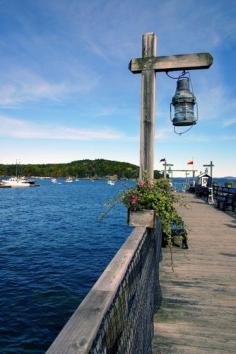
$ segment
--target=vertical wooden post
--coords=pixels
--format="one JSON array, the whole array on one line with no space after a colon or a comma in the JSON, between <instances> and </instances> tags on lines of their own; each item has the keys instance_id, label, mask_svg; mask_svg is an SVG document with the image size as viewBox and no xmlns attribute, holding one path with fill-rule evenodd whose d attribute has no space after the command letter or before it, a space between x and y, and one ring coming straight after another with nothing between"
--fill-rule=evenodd
<instances>
[{"instance_id":1,"label":"vertical wooden post","mask_svg":"<svg viewBox=\"0 0 236 354\"><path fill-rule=\"evenodd\" d=\"M165 72L179 70L207 69L211 66L213 59L209 53L198 53L192 54L156 57L156 45L157 39L155 33L151 32L149 33L145 33L142 38L142 58L136 58L131 60L129 64L129 70L134 73L141 73L142 77L141 92L141 125L140 148L140 166L139 179L142 180L145 176L150 180L152 180L154 176L154 153L155 105L155 92L156 88L155 84L156 78L156 72Z\"/></svg>"},{"instance_id":2,"label":"vertical wooden post","mask_svg":"<svg viewBox=\"0 0 236 354\"><path fill-rule=\"evenodd\" d=\"M212 179L213 175L213 169L214 165L212 161L210 161L210 164L204 164L203 166L208 168L209 166L210 168L210 176Z\"/></svg>"},{"instance_id":3,"label":"vertical wooden post","mask_svg":"<svg viewBox=\"0 0 236 354\"><path fill-rule=\"evenodd\" d=\"M164 165L164 179L168 178L167 177L167 163L165 160Z\"/></svg>"},{"instance_id":4,"label":"vertical wooden post","mask_svg":"<svg viewBox=\"0 0 236 354\"><path fill-rule=\"evenodd\" d=\"M210 173L211 179L213 176L213 166L214 166L212 161L210 161Z\"/></svg>"},{"instance_id":5,"label":"vertical wooden post","mask_svg":"<svg viewBox=\"0 0 236 354\"><path fill-rule=\"evenodd\" d=\"M192 173L193 185L195 185L195 171L193 167Z\"/></svg>"},{"instance_id":6,"label":"vertical wooden post","mask_svg":"<svg viewBox=\"0 0 236 354\"><path fill-rule=\"evenodd\" d=\"M141 97L141 125L140 148L140 168L139 179L142 180L146 176L148 180L152 180L154 177L154 131L155 127L154 123L155 119L155 92L156 88L155 81L155 70L147 64L145 69L142 72ZM156 33L144 33L142 40L142 58L152 57L156 56Z\"/></svg>"}]
</instances>

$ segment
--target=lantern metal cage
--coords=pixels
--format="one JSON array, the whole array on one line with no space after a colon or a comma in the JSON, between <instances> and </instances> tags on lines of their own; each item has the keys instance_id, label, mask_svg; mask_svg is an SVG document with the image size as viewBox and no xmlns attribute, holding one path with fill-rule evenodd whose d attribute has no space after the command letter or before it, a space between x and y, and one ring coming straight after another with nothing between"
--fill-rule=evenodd
<instances>
[{"instance_id":1,"label":"lantern metal cage","mask_svg":"<svg viewBox=\"0 0 236 354\"><path fill-rule=\"evenodd\" d=\"M195 95L194 96L190 78L184 75L187 73L183 72L177 79L177 85L175 95L174 95L170 104L170 118L172 122L175 127L182 126L191 126L195 125L198 119L198 107ZM174 112L173 114L172 107L174 107ZM191 89L189 88L191 84Z\"/></svg>"}]
</instances>

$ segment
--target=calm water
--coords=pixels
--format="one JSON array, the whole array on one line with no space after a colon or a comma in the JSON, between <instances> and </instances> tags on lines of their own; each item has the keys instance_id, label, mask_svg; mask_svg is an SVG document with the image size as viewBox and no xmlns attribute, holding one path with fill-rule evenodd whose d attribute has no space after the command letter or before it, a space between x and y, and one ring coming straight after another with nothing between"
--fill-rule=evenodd
<instances>
[{"instance_id":1,"label":"calm water","mask_svg":"<svg viewBox=\"0 0 236 354\"><path fill-rule=\"evenodd\" d=\"M54 184L49 180L39 180L40 188L10 189L0 189L0 353L44 353L101 273L131 231L126 224L127 219L126 210L122 205L116 205L102 222L97 221L104 209L104 204L110 199L114 198L119 191L130 186L132 182L119 182L114 186L110 186L104 181L97 181L93 182L82 180L72 183L65 183L62 179L60 184ZM176 178L174 184L184 183L184 179ZM222 185L224 180L218 180Z\"/></svg>"},{"instance_id":2,"label":"calm water","mask_svg":"<svg viewBox=\"0 0 236 354\"><path fill-rule=\"evenodd\" d=\"M84 297L118 249L127 237L131 230L126 224L126 209L121 205L117 205L102 222L98 222L98 218L105 209L104 204L121 190L130 186L130 182L119 182L114 186L110 186L104 181L90 181L80 180L79 182L54 184L49 180L39 180L40 188L10 189L0 189L0 281L0 353L44 353L50 344Z\"/></svg>"}]
</instances>

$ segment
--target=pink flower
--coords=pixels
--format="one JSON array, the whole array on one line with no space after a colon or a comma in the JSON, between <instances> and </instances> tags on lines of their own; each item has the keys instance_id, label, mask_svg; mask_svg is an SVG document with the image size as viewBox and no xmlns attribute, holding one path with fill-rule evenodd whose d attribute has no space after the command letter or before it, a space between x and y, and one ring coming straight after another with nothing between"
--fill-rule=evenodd
<instances>
[{"instance_id":1,"label":"pink flower","mask_svg":"<svg viewBox=\"0 0 236 354\"><path fill-rule=\"evenodd\" d=\"M138 185L140 187L144 187L145 186L145 182L144 181L140 181Z\"/></svg>"},{"instance_id":2,"label":"pink flower","mask_svg":"<svg viewBox=\"0 0 236 354\"><path fill-rule=\"evenodd\" d=\"M131 204L134 204L132 205L136 204L136 203L138 199L139 198L135 195L132 195L131 198Z\"/></svg>"}]
</instances>

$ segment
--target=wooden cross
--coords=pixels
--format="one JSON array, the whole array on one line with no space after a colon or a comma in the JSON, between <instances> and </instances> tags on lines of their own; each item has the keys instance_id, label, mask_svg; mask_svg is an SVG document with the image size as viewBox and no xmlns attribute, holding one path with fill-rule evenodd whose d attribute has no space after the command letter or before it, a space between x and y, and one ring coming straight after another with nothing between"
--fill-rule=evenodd
<instances>
[{"instance_id":1,"label":"wooden cross","mask_svg":"<svg viewBox=\"0 0 236 354\"><path fill-rule=\"evenodd\" d=\"M142 180L145 176L150 180L152 180L154 176L154 137L155 108L156 72L163 72L183 70L206 69L210 67L213 61L212 56L208 53L201 53L181 55L165 56L156 56L156 33L144 33L142 40L142 58L136 58L131 60L129 64L129 70L133 73L141 73L142 77L141 92L141 123L140 146L140 168L139 179Z\"/></svg>"},{"instance_id":2,"label":"wooden cross","mask_svg":"<svg viewBox=\"0 0 236 354\"><path fill-rule=\"evenodd\" d=\"M212 179L213 175L213 169L214 165L212 161L210 161L210 164L205 164L202 166L206 167L210 167L210 176Z\"/></svg>"},{"instance_id":3,"label":"wooden cross","mask_svg":"<svg viewBox=\"0 0 236 354\"><path fill-rule=\"evenodd\" d=\"M166 160L163 164L164 168L164 177L166 180L167 176L167 167L169 167L169 171L173 165L174 164L167 163Z\"/></svg>"}]
</instances>

